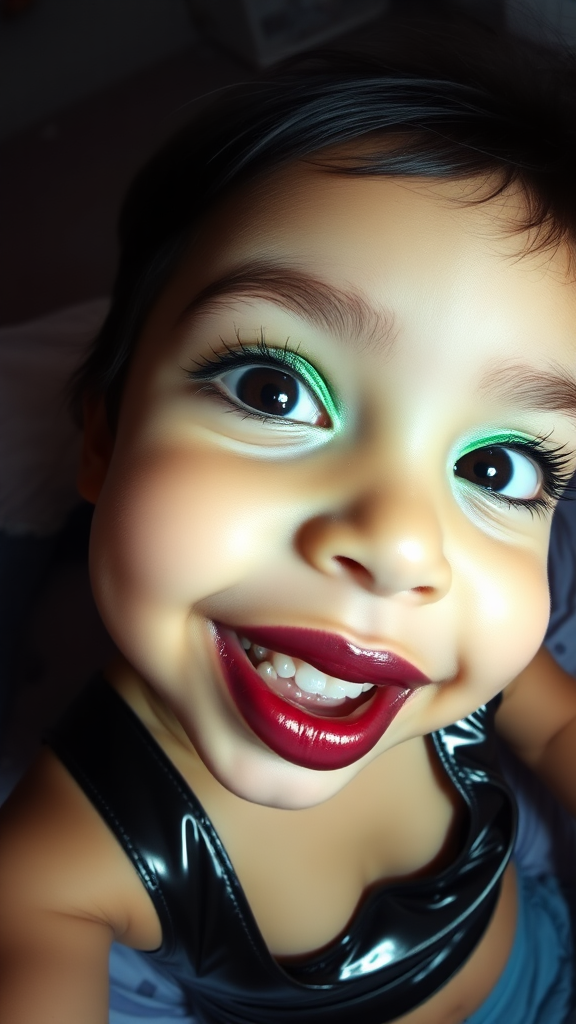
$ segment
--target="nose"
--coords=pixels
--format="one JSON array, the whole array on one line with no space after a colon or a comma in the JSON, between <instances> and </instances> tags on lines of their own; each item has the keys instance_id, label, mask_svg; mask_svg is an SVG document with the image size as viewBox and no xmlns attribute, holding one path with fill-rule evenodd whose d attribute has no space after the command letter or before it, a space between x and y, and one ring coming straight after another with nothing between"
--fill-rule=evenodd
<instances>
[{"instance_id":1,"label":"nose","mask_svg":"<svg viewBox=\"0 0 576 1024\"><path fill-rule=\"evenodd\" d=\"M445 555L441 525L432 503L423 494L399 496L384 492L372 492L343 511L318 515L309 519L300 530L298 541L301 554L318 571L334 577L347 577L365 589L382 596L409 592L421 603L431 603L443 597L450 588L452 576L450 565Z\"/></svg>"}]
</instances>

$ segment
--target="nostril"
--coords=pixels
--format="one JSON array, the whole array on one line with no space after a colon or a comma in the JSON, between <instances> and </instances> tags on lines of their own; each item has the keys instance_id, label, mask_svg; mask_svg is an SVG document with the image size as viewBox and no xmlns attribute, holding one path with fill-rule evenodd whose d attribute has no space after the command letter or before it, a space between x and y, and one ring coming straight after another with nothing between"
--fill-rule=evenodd
<instances>
[{"instance_id":1,"label":"nostril","mask_svg":"<svg viewBox=\"0 0 576 1024\"><path fill-rule=\"evenodd\" d=\"M419 586L412 588L412 591L416 593L428 594L432 593L434 588L430 586Z\"/></svg>"},{"instance_id":2,"label":"nostril","mask_svg":"<svg viewBox=\"0 0 576 1024\"><path fill-rule=\"evenodd\" d=\"M362 564L355 560L344 556L336 556L334 559L344 570L363 582L372 582L373 578L371 574Z\"/></svg>"}]
</instances>

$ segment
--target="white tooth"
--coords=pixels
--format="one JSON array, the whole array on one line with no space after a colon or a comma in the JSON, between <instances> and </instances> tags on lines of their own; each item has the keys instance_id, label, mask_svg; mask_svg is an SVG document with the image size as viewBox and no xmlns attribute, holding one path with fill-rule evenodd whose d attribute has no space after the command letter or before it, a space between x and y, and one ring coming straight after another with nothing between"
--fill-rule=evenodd
<instances>
[{"instance_id":1,"label":"white tooth","mask_svg":"<svg viewBox=\"0 0 576 1024\"><path fill-rule=\"evenodd\" d=\"M270 662L266 661L262 661L257 667L256 671L266 682L274 680L277 678L277 674L274 668Z\"/></svg>"},{"instance_id":2,"label":"white tooth","mask_svg":"<svg viewBox=\"0 0 576 1024\"><path fill-rule=\"evenodd\" d=\"M268 654L268 649L254 644L253 648L253 652L256 659L260 661L264 660Z\"/></svg>"},{"instance_id":3,"label":"white tooth","mask_svg":"<svg viewBox=\"0 0 576 1024\"><path fill-rule=\"evenodd\" d=\"M290 678L294 677L296 670L295 662L289 656L274 652L272 659L272 663L278 675L282 678Z\"/></svg>"},{"instance_id":4,"label":"white tooth","mask_svg":"<svg viewBox=\"0 0 576 1024\"><path fill-rule=\"evenodd\" d=\"M251 643L247 638L243 637L240 638L240 639L242 647L246 650L247 650L251 647Z\"/></svg>"},{"instance_id":5,"label":"white tooth","mask_svg":"<svg viewBox=\"0 0 576 1024\"><path fill-rule=\"evenodd\" d=\"M325 692L326 682L326 675L322 672L305 663L301 663L296 670L295 676L295 680L298 687L308 693L313 693L320 694Z\"/></svg>"},{"instance_id":6,"label":"white tooth","mask_svg":"<svg viewBox=\"0 0 576 1024\"><path fill-rule=\"evenodd\" d=\"M345 682L344 685L346 691L346 695L351 698L355 698L359 696L362 692L362 684L356 684L348 682Z\"/></svg>"},{"instance_id":7,"label":"white tooth","mask_svg":"<svg viewBox=\"0 0 576 1024\"><path fill-rule=\"evenodd\" d=\"M335 699L343 698L347 695L346 690L347 684L345 682L329 677L326 683L325 696Z\"/></svg>"},{"instance_id":8,"label":"white tooth","mask_svg":"<svg viewBox=\"0 0 576 1024\"><path fill-rule=\"evenodd\" d=\"M345 696L353 699L359 697L366 687L371 688L373 684L359 684L353 683L333 677L329 677L327 681L326 691L326 695L335 698L340 698Z\"/></svg>"},{"instance_id":9,"label":"white tooth","mask_svg":"<svg viewBox=\"0 0 576 1024\"><path fill-rule=\"evenodd\" d=\"M364 683L362 687L362 692L366 692L374 687L375 684L365 683Z\"/></svg>"}]
</instances>

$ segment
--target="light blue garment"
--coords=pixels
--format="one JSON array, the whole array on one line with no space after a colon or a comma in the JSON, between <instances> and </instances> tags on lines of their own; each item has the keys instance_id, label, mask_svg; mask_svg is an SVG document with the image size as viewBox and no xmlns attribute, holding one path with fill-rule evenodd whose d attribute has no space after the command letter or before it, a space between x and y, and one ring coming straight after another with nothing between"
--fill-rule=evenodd
<instances>
[{"instance_id":1,"label":"light blue garment","mask_svg":"<svg viewBox=\"0 0 576 1024\"><path fill-rule=\"evenodd\" d=\"M179 986L156 968L147 956L129 948L116 943L112 946L109 963L110 983L110 997L109 1024L136 1024L147 1020L151 1024L173 1024L178 1021L182 1024L195 1024L195 1019L191 1014L184 995Z\"/></svg>"},{"instance_id":2,"label":"light blue garment","mask_svg":"<svg viewBox=\"0 0 576 1024\"><path fill-rule=\"evenodd\" d=\"M516 934L511 954L501 977L484 1004L467 1020L466 1024L567 1024L571 1020L570 1009L572 1003L573 969L574 961L569 911L557 881L553 877L541 878L518 876L518 916Z\"/></svg>"}]
</instances>

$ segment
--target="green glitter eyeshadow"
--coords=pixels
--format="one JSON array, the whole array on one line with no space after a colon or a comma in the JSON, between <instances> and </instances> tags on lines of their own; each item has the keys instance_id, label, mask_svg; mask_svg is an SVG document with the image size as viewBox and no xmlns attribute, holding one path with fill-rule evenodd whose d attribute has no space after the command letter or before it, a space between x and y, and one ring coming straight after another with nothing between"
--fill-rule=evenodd
<instances>
[{"instance_id":1,"label":"green glitter eyeshadow","mask_svg":"<svg viewBox=\"0 0 576 1024\"><path fill-rule=\"evenodd\" d=\"M467 442L464 448L458 452L456 459L461 458L473 451L480 448L485 448L495 446L504 446L516 443L521 443L534 440L532 436L516 432L505 431L487 435L481 434Z\"/></svg>"}]
</instances>

